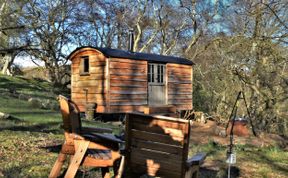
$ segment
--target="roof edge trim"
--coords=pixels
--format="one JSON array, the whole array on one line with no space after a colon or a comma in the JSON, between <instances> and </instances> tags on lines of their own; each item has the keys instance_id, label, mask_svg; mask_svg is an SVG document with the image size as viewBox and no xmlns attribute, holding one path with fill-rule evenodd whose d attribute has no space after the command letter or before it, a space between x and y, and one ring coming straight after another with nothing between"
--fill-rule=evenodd
<instances>
[{"instance_id":1,"label":"roof edge trim","mask_svg":"<svg viewBox=\"0 0 288 178\"><path fill-rule=\"evenodd\" d=\"M105 56L101 51L93 47L89 46L82 46L84 47L79 47L74 50L68 55L66 59L71 60L71 62L74 57L75 56L79 53L83 52L84 51L91 50L96 51L100 53L104 56Z\"/></svg>"}]
</instances>

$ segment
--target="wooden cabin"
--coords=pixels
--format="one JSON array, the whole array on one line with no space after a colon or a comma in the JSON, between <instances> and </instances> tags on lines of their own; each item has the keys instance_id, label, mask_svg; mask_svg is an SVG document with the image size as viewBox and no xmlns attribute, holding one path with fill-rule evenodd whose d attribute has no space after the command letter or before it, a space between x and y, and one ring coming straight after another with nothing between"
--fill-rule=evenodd
<instances>
[{"instance_id":1,"label":"wooden cabin","mask_svg":"<svg viewBox=\"0 0 288 178\"><path fill-rule=\"evenodd\" d=\"M116 49L92 47L87 46L78 48L71 53L68 58L72 62L71 67L71 95L72 99L84 113L86 104L93 103L97 104L96 112L103 113L134 112L143 112L153 108L175 108L179 110L192 110L192 98L193 62L184 58L126 51Z\"/></svg>"}]
</instances>

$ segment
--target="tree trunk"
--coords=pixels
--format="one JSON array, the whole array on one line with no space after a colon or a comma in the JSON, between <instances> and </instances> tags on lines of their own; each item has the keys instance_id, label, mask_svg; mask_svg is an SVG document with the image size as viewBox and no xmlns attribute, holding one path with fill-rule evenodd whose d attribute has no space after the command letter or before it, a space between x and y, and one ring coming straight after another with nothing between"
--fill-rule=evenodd
<instances>
[{"instance_id":1,"label":"tree trunk","mask_svg":"<svg viewBox=\"0 0 288 178\"><path fill-rule=\"evenodd\" d=\"M54 85L52 86L60 86L62 85L61 80L62 79L61 76L59 66L54 66L49 63L47 63L45 64L48 74L47 72L48 76L48 80Z\"/></svg>"},{"instance_id":2,"label":"tree trunk","mask_svg":"<svg viewBox=\"0 0 288 178\"><path fill-rule=\"evenodd\" d=\"M3 67L1 71L1 74L7 75L11 76L12 74L11 69L11 65L12 65L15 58L15 55L13 54L6 54L4 57L4 63Z\"/></svg>"}]
</instances>

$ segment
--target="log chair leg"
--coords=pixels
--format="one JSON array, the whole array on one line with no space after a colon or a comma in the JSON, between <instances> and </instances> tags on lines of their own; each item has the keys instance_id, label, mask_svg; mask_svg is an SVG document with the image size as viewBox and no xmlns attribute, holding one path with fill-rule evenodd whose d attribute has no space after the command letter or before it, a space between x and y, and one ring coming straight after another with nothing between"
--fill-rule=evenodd
<instances>
[{"instance_id":1,"label":"log chair leg","mask_svg":"<svg viewBox=\"0 0 288 178\"><path fill-rule=\"evenodd\" d=\"M74 178L81 163L83 159L88 148L90 142L88 141L75 141L75 145L77 149L75 149L76 151L70 164L65 175L65 178Z\"/></svg>"},{"instance_id":2,"label":"log chair leg","mask_svg":"<svg viewBox=\"0 0 288 178\"><path fill-rule=\"evenodd\" d=\"M62 167L66 159L67 155L63 153L60 152L56 161L54 164L54 165L51 171L50 170L49 178L57 178L59 175Z\"/></svg>"},{"instance_id":3,"label":"log chair leg","mask_svg":"<svg viewBox=\"0 0 288 178\"><path fill-rule=\"evenodd\" d=\"M108 167L102 167L101 169L102 177L105 178L110 178L110 174L109 169Z\"/></svg>"},{"instance_id":4,"label":"log chair leg","mask_svg":"<svg viewBox=\"0 0 288 178\"><path fill-rule=\"evenodd\" d=\"M116 166L118 165L114 165L114 172L115 178L122 178L123 172L124 172L125 158L124 156L121 156L120 163L119 167Z\"/></svg>"}]
</instances>

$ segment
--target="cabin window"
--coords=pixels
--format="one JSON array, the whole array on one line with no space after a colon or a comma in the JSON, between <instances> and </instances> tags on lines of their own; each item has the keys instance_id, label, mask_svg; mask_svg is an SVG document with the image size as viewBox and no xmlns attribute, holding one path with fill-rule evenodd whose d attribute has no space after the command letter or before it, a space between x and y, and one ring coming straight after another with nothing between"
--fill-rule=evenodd
<instances>
[{"instance_id":1,"label":"cabin window","mask_svg":"<svg viewBox=\"0 0 288 178\"><path fill-rule=\"evenodd\" d=\"M165 64L148 64L148 81L149 83L160 84L164 84L165 80Z\"/></svg>"},{"instance_id":2,"label":"cabin window","mask_svg":"<svg viewBox=\"0 0 288 178\"><path fill-rule=\"evenodd\" d=\"M89 74L89 56L82 56L81 59L81 66L80 70L81 68L80 75L84 75Z\"/></svg>"}]
</instances>

